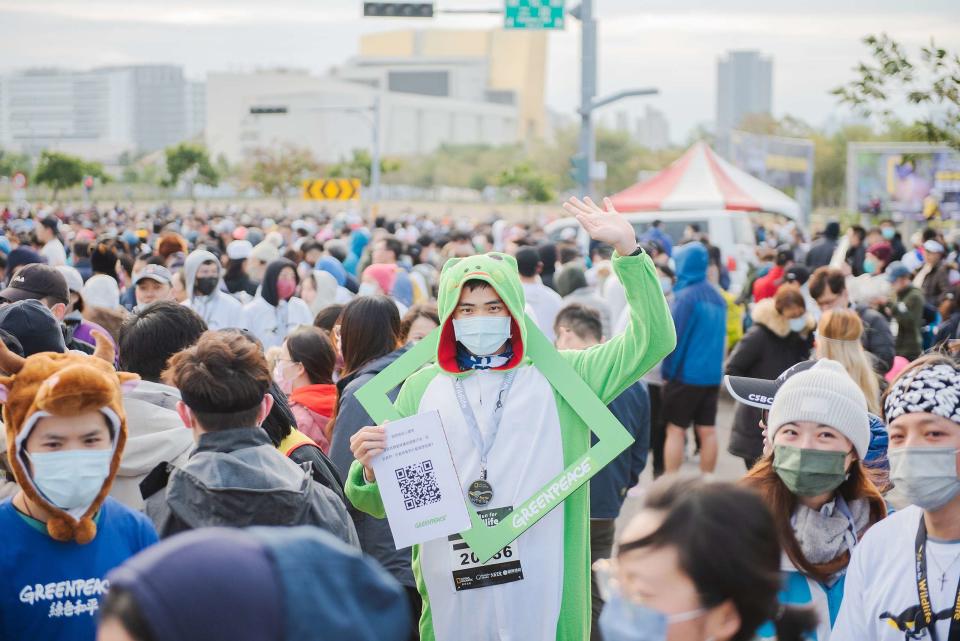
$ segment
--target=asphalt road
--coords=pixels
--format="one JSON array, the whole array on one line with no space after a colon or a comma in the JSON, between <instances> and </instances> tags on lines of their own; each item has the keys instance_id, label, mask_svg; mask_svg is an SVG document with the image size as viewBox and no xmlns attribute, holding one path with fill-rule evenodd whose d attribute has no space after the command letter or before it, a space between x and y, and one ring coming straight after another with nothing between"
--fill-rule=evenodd
<instances>
[{"instance_id":1,"label":"asphalt road","mask_svg":"<svg viewBox=\"0 0 960 641\"><path fill-rule=\"evenodd\" d=\"M719 454L715 477L722 480L734 481L742 477L745 472L744 464L741 459L727 453L727 447L735 409L735 402L721 389L717 420L717 433L719 445ZM644 493L653 480L652 471L652 463L649 459L647 466L641 477L640 484L630 491L621 511L617 524L618 532L642 506ZM686 472L699 473L699 460L694 456L693 429L688 432L687 456L682 469Z\"/></svg>"}]
</instances>

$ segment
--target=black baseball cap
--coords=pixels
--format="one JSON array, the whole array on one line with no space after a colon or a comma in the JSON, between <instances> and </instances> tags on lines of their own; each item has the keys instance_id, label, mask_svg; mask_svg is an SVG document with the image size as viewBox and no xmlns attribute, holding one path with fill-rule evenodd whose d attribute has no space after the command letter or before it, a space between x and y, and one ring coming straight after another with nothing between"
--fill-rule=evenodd
<instances>
[{"instance_id":1,"label":"black baseball cap","mask_svg":"<svg viewBox=\"0 0 960 641\"><path fill-rule=\"evenodd\" d=\"M769 410L772 406L775 394L781 385L790 377L795 374L811 368L817 361L812 359L795 364L786 370L775 380L756 378L732 376L724 376L724 382L728 391L735 400L748 406L765 410Z\"/></svg>"},{"instance_id":2,"label":"black baseball cap","mask_svg":"<svg viewBox=\"0 0 960 641\"><path fill-rule=\"evenodd\" d=\"M17 271L10 280L7 287L0 292L0 298L12 302L50 297L63 304L69 304L69 292L66 280L62 273L54 267L44 264L32 263L23 266Z\"/></svg>"},{"instance_id":3,"label":"black baseball cap","mask_svg":"<svg viewBox=\"0 0 960 641\"><path fill-rule=\"evenodd\" d=\"M0 307L0 328L12 335L21 343L25 357L40 352L53 352L62 353L66 352L64 337L59 323L50 310L45 307L39 300L24 300Z\"/></svg>"}]
</instances>

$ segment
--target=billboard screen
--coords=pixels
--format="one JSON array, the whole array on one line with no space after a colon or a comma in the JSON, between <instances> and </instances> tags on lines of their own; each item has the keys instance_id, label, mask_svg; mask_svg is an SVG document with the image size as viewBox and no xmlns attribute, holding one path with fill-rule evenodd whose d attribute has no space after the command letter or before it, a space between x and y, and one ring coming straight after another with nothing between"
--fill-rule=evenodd
<instances>
[{"instance_id":1,"label":"billboard screen","mask_svg":"<svg viewBox=\"0 0 960 641\"><path fill-rule=\"evenodd\" d=\"M863 214L890 216L896 220L920 220L937 218L960 220L960 153L947 147L919 144L854 143L848 146L847 194L849 208Z\"/></svg>"},{"instance_id":2,"label":"billboard screen","mask_svg":"<svg viewBox=\"0 0 960 641\"><path fill-rule=\"evenodd\" d=\"M725 157L734 165L775 188L796 199L801 205L806 215L810 213L813 184L814 146L812 140L754 134L733 129L726 136L722 136L719 147L725 151Z\"/></svg>"}]
</instances>

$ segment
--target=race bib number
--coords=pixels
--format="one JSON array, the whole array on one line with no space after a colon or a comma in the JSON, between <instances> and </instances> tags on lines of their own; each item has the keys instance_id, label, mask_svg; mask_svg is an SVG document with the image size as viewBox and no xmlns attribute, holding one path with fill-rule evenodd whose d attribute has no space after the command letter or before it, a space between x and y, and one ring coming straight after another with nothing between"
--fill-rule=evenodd
<instances>
[{"instance_id":1,"label":"race bib number","mask_svg":"<svg viewBox=\"0 0 960 641\"><path fill-rule=\"evenodd\" d=\"M486 563L481 563L477 556L459 534L448 536L450 546L451 562L454 586L457 591L487 587L523 580L523 575L517 539L500 550ZM490 527L495 526L513 510L511 506L478 511L478 516Z\"/></svg>"}]
</instances>

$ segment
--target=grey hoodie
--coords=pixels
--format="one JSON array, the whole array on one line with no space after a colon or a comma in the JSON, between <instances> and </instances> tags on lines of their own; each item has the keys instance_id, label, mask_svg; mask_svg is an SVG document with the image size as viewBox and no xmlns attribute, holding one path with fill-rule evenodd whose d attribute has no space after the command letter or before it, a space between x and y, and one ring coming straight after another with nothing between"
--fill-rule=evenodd
<instances>
[{"instance_id":1,"label":"grey hoodie","mask_svg":"<svg viewBox=\"0 0 960 641\"><path fill-rule=\"evenodd\" d=\"M175 409L181 395L176 388L163 384L141 380L134 389L123 393L123 402L127 417L128 437L122 456L119 469L110 492L111 496L133 509L142 510L144 505L138 485L148 473L162 461L178 465L185 463L190 452L195 445L192 432L186 428Z\"/></svg>"},{"instance_id":2,"label":"grey hoodie","mask_svg":"<svg viewBox=\"0 0 960 641\"><path fill-rule=\"evenodd\" d=\"M243 305L234 297L221 291L219 285L210 296L195 295L194 290L196 275L201 266L207 262L213 262L217 267L217 277L221 279L223 270L220 262L214 254L205 250L195 250L189 254L184 263L184 282L187 295L187 300L183 303L194 310L204 319L209 329L214 330L229 328L245 328L243 312Z\"/></svg>"}]
</instances>

